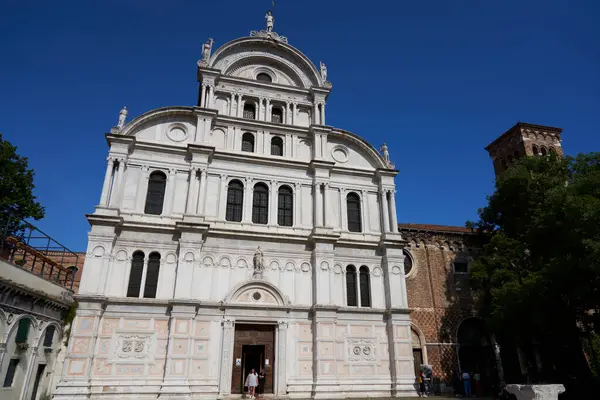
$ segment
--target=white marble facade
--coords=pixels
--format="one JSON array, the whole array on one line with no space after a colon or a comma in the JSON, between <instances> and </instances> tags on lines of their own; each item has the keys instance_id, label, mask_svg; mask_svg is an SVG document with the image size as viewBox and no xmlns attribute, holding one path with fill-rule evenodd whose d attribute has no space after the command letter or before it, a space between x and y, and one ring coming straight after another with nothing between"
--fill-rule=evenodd
<instances>
[{"instance_id":1,"label":"white marble facade","mask_svg":"<svg viewBox=\"0 0 600 400\"><path fill-rule=\"evenodd\" d=\"M233 398L231 385L235 325L253 323L273 324L275 331L274 396L284 398L332 398L380 396L412 396L414 377L402 250L404 243L397 229L393 164L358 135L325 124L325 105L331 86L323 63L320 72L306 56L287 43L287 39L268 29L231 41L212 53L212 38L206 43L198 65L199 99L197 107L166 107L150 111L127 123L122 120L107 136L109 147L108 163L99 206L87 217L92 227L78 300L79 304L61 380L55 393L55 399ZM160 212L148 213L149 182L158 173L165 182ZM356 268L356 304L348 297L347 266ZM256 278L253 257L259 245L263 252L264 276ZM254 210L256 185L264 187L262 217ZM281 187L291 193L286 220L281 218ZM241 199L241 205L231 199L230 186L241 185ZM348 211L349 196L359 201L360 212ZM367 290L357 283L366 278ZM151 283L158 269L157 286ZM134 279L140 291L131 288ZM137 273L130 272L137 261Z\"/></svg>"}]
</instances>

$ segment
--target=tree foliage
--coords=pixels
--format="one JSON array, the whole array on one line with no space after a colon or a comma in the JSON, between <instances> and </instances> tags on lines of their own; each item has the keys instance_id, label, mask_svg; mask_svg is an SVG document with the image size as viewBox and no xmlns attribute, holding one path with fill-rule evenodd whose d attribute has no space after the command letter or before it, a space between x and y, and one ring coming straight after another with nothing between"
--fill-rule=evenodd
<instances>
[{"instance_id":1,"label":"tree foliage","mask_svg":"<svg viewBox=\"0 0 600 400\"><path fill-rule=\"evenodd\" d=\"M0 135L0 219L4 220L9 217L17 220L31 218L37 220L43 218L44 214L44 209L33 194L34 184L33 182L34 174L33 170L28 168L28 161L26 157L22 157L17 154L16 147L2 138L1 132Z\"/></svg>"},{"instance_id":2,"label":"tree foliage","mask_svg":"<svg viewBox=\"0 0 600 400\"><path fill-rule=\"evenodd\" d=\"M525 158L504 172L497 180L494 194L488 198L488 205L479 210L479 221L469 224L486 234L489 239L483 249L483 256L474 261L470 272L471 282L482 300L482 311L495 331L505 332L515 343L524 342L531 339L573 345L600 328L600 153L589 153L563 159L548 157Z\"/></svg>"}]
</instances>

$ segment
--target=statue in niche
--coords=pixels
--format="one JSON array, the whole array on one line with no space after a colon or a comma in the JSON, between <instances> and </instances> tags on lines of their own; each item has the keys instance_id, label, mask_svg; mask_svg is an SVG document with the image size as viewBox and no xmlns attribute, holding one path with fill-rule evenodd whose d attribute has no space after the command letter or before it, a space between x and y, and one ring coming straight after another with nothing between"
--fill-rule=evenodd
<instances>
[{"instance_id":1,"label":"statue in niche","mask_svg":"<svg viewBox=\"0 0 600 400\"><path fill-rule=\"evenodd\" d=\"M126 118L128 114L128 112L125 106L120 110L119 115L117 128L123 128L125 124Z\"/></svg>"},{"instance_id":2,"label":"statue in niche","mask_svg":"<svg viewBox=\"0 0 600 400\"><path fill-rule=\"evenodd\" d=\"M265 14L266 24L266 28L267 32L271 32L273 31L274 23L274 18L271 12L272 11L267 11L266 16Z\"/></svg>"},{"instance_id":3,"label":"statue in niche","mask_svg":"<svg viewBox=\"0 0 600 400\"><path fill-rule=\"evenodd\" d=\"M260 246L259 246L254 254L253 261L253 262L254 269L253 278L263 279L264 263L263 252Z\"/></svg>"},{"instance_id":4,"label":"statue in niche","mask_svg":"<svg viewBox=\"0 0 600 400\"><path fill-rule=\"evenodd\" d=\"M322 62L320 62L320 70L322 81L325 82L327 81L327 69L326 65Z\"/></svg>"},{"instance_id":5,"label":"statue in niche","mask_svg":"<svg viewBox=\"0 0 600 400\"><path fill-rule=\"evenodd\" d=\"M202 54L202 61L207 64L211 56L212 46L214 42L213 38L209 38L203 45Z\"/></svg>"}]
</instances>

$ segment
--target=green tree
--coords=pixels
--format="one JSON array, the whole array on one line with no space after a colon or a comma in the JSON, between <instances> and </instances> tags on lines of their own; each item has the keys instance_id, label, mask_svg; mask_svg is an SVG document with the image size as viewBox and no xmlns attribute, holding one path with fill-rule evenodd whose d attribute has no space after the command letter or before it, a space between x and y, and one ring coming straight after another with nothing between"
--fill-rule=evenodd
<instances>
[{"instance_id":1,"label":"green tree","mask_svg":"<svg viewBox=\"0 0 600 400\"><path fill-rule=\"evenodd\" d=\"M6 222L9 217L13 221L30 218L38 220L44 217L44 209L33 194L34 184L33 182L34 174L33 170L28 168L28 161L26 157L22 157L17 154L16 147L2 138L2 134L0 132L0 219Z\"/></svg>"},{"instance_id":2,"label":"green tree","mask_svg":"<svg viewBox=\"0 0 600 400\"><path fill-rule=\"evenodd\" d=\"M471 282L480 299L481 311L501 340L510 341L518 347L533 340L554 349L548 355L562 370L560 375L586 377L590 369L581 350L587 340L591 339L600 326L600 153L589 153L563 159L548 157L525 158L504 172L497 180L494 194L488 198L488 205L479 210L479 221L469 224L488 238L481 257L474 261L470 273Z\"/></svg>"}]
</instances>

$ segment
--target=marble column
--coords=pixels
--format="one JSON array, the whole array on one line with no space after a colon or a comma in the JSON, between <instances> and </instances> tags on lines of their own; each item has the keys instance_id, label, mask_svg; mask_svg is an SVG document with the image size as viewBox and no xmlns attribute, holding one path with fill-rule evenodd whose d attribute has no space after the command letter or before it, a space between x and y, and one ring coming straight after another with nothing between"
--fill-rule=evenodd
<instances>
[{"instance_id":1,"label":"marble column","mask_svg":"<svg viewBox=\"0 0 600 400\"><path fill-rule=\"evenodd\" d=\"M321 103L320 105L321 109L321 125L325 125L325 103Z\"/></svg>"},{"instance_id":2,"label":"marble column","mask_svg":"<svg viewBox=\"0 0 600 400\"><path fill-rule=\"evenodd\" d=\"M208 104L207 108L213 108L214 106L214 85L212 84L211 83L208 87L208 94L209 92L208 100Z\"/></svg>"},{"instance_id":3,"label":"marble column","mask_svg":"<svg viewBox=\"0 0 600 400\"><path fill-rule=\"evenodd\" d=\"M107 206L109 201L111 189L114 170L115 158L110 155L107 159L107 166L103 185L101 194L100 203L98 203L102 206Z\"/></svg>"},{"instance_id":4,"label":"marble column","mask_svg":"<svg viewBox=\"0 0 600 400\"><path fill-rule=\"evenodd\" d=\"M276 356L277 360L276 368L277 372L276 389L275 394L278 396L287 396L286 368L287 360L287 341L288 321L278 321L277 330Z\"/></svg>"},{"instance_id":5,"label":"marble column","mask_svg":"<svg viewBox=\"0 0 600 400\"><path fill-rule=\"evenodd\" d=\"M258 112L257 119L260 120L264 120L263 117L263 106L264 98L260 97L262 98L259 98L258 110L256 111Z\"/></svg>"},{"instance_id":6,"label":"marble column","mask_svg":"<svg viewBox=\"0 0 600 400\"><path fill-rule=\"evenodd\" d=\"M230 95L229 112L228 110L229 116L233 116L234 114L234 97L235 97L234 93L231 93Z\"/></svg>"},{"instance_id":7,"label":"marble column","mask_svg":"<svg viewBox=\"0 0 600 400\"><path fill-rule=\"evenodd\" d=\"M271 119L271 107L270 100L271 99L267 98L265 100L265 116L264 120L267 122L272 122Z\"/></svg>"},{"instance_id":8,"label":"marble column","mask_svg":"<svg viewBox=\"0 0 600 400\"><path fill-rule=\"evenodd\" d=\"M194 195L195 183L197 179L197 167L192 167L190 170L188 185L188 195L186 209L186 214L194 214Z\"/></svg>"},{"instance_id":9,"label":"marble column","mask_svg":"<svg viewBox=\"0 0 600 400\"><path fill-rule=\"evenodd\" d=\"M227 193L227 187L226 183L227 179L227 175L221 173L220 178L219 190L218 205L218 213L219 219L224 221L226 218Z\"/></svg>"},{"instance_id":10,"label":"marble column","mask_svg":"<svg viewBox=\"0 0 600 400\"><path fill-rule=\"evenodd\" d=\"M196 210L196 214L200 215L204 215L205 211L206 194L207 186L207 169L203 168L200 175L200 184L199 197L198 204Z\"/></svg>"},{"instance_id":11,"label":"marble column","mask_svg":"<svg viewBox=\"0 0 600 400\"><path fill-rule=\"evenodd\" d=\"M291 116L291 109L290 102L286 102L285 115L285 123L289 125L290 124L292 123Z\"/></svg>"},{"instance_id":12,"label":"marble column","mask_svg":"<svg viewBox=\"0 0 600 400\"><path fill-rule=\"evenodd\" d=\"M382 220L382 224L383 232L386 233L390 232L389 221L388 201L387 200L387 191L383 189L382 188L380 192L381 206L381 213L380 213Z\"/></svg>"},{"instance_id":13,"label":"marble column","mask_svg":"<svg viewBox=\"0 0 600 400\"><path fill-rule=\"evenodd\" d=\"M244 195L243 208L244 206L242 221L248 223L252 222L252 215L253 193L253 178L246 178L245 180Z\"/></svg>"},{"instance_id":14,"label":"marble column","mask_svg":"<svg viewBox=\"0 0 600 400\"><path fill-rule=\"evenodd\" d=\"M292 102L292 125L296 125L297 117L297 107L298 103L294 102L293 104Z\"/></svg>"},{"instance_id":15,"label":"marble column","mask_svg":"<svg viewBox=\"0 0 600 400\"><path fill-rule=\"evenodd\" d=\"M314 223L315 227L323 227L323 204L322 195L321 191L322 183L316 181L313 185L313 190L314 202L313 200L314 208L314 213L315 219Z\"/></svg>"},{"instance_id":16,"label":"marble column","mask_svg":"<svg viewBox=\"0 0 600 400\"><path fill-rule=\"evenodd\" d=\"M269 200L268 225L278 225L277 215L278 199L278 190L277 192L278 181L272 180L269 185Z\"/></svg>"},{"instance_id":17,"label":"marble column","mask_svg":"<svg viewBox=\"0 0 600 400\"><path fill-rule=\"evenodd\" d=\"M136 204L135 209L137 213L144 213L146 194L148 186L149 174L149 166L143 165L140 171L140 177L137 190L136 197Z\"/></svg>"},{"instance_id":18,"label":"marble column","mask_svg":"<svg viewBox=\"0 0 600 400\"><path fill-rule=\"evenodd\" d=\"M370 223L369 219L370 211L368 199L368 193L365 189L361 191L362 199L361 215L362 221L362 228L363 232L369 232L370 230Z\"/></svg>"},{"instance_id":19,"label":"marble column","mask_svg":"<svg viewBox=\"0 0 600 400\"><path fill-rule=\"evenodd\" d=\"M206 107L206 97L207 87L204 83L203 85L202 83L201 88L200 107Z\"/></svg>"},{"instance_id":20,"label":"marble column","mask_svg":"<svg viewBox=\"0 0 600 400\"><path fill-rule=\"evenodd\" d=\"M347 217L346 196L346 192L344 188L338 188L339 192L340 202L339 213L340 211L340 226L342 231L346 231L348 230L347 223Z\"/></svg>"},{"instance_id":21,"label":"marble column","mask_svg":"<svg viewBox=\"0 0 600 400\"><path fill-rule=\"evenodd\" d=\"M238 94L237 110L237 114L236 116L240 118L243 116L243 104L242 95L240 94Z\"/></svg>"},{"instance_id":22,"label":"marble column","mask_svg":"<svg viewBox=\"0 0 600 400\"><path fill-rule=\"evenodd\" d=\"M300 226L301 224L301 206L300 202L301 196L301 184L297 183L296 183L294 187L293 198L293 205L294 215L293 226Z\"/></svg>"},{"instance_id":23,"label":"marble column","mask_svg":"<svg viewBox=\"0 0 600 400\"><path fill-rule=\"evenodd\" d=\"M123 158L118 158L118 167L115 181L112 189L112 193L110 197L110 207L119 207L119 197L120 197L123 175L125 166L125 162Z\"/></svg>"},{"instance_id":24,"label":"marble column","mask_svg":"<svg viewBox=\"0 0 600 400\"><path fill-rule=\"evenodd\" d=\"M145 254L145 258L144 259L142 275L140 285L139 298L143 298L144 297L145 285L147 275L148 265L149 257L148 259L149 254Z\"/></svg>"},{"instance_id":25,"label":"marble column","mask_svg":"<svg viewBox=\"0 0 600 400\"><path fill-rule=\"evenodd\" d=\"M390 190L390 202L389 204L390 208L391 232L396 233L398 232L397 211L396 208L395 194L395 190Z\"/></svg>"},{"instance_id":26,"label":"marble column","mask_svg":"<svg viewBox=\"0 0 600 400\"><path fill-rule=\"evenodd\" d=\"M168 174L165 191L165 196L163 210L162 215L171 215L172 211L172 206L176 183L177 174L177 170L173 168L170 168Z\"/></svg>"},{"instance_id":27,"label":"marble column","mask_svg":"<svg viewBox=\"0 0 600 400\"><path fill-rule=\"evenodd\" d=\"M318 104L315 102L313 105L313 110L312 115L313 113L312 123L313 125L317 125L319 124L318 119Z\"/></svg>"},{"instance_id":28,"label":"marble column","mask_svg":"<svg viewBox=\"0 0 600 400\"><path fill-rule=\"evenodd\" d=\"M231 385L233 362L234 339L235 331L235 321L232 319L227 319L223 321L223 336L221 352L221 368L219 388L219 395L227 395L231 394Z\"/></svg>"},{"instance_id":29,"label":"marble column","mask_svg":"<svg viewBox=\"0 0 600 400\"><path fill-rule=\"evenodd\" d=\"M324 183L323 188L323 212L324 216L323 217L324 226L328 227L332 227L332 209L330 199L330 188L328 183Z\"/></svg>"}]
</instances>

